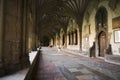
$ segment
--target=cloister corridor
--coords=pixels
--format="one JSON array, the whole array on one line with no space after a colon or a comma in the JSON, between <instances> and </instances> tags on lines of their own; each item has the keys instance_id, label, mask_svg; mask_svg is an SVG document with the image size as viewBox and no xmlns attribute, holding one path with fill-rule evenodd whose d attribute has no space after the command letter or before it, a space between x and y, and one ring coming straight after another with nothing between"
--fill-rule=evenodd
<instances>
[{"instance_id":1,"label":"cloister corridor","mask_svg":"<svg viewBox=\"0 0 120 80\"><path fill-rule=\"evenodd\" d=\"M0 0L0 80L120 80L120 0Z\"/></svg>"}]
</instances>

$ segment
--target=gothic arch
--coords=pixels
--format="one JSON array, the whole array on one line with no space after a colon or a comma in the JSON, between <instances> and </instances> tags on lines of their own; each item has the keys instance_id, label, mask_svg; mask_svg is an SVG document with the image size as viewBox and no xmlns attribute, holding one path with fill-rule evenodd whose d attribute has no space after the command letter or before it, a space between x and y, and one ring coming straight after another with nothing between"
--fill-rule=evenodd
<instances>
[{"instance_id":1,"label":"gothic arch","mask_svg":"<svg viewBox=\"0 0 120 80\"><path fill-rule=\"evenodd\" d=\"M95 19L96 31L100 29L107 29L108 17L108 13L105 7L103 7L103 6L99 8L96 14Z\"/></svg>"},{"instance_id":2,"label":"gothic arch","mask_svg":"<svg viewBox=\"0 0 120 80\"><path fill-rule=\"evenodd\" d=\"M96 54L97 52L96 56L100 57L104 57L105 53L105 51L107 48L108 37L107 39L108 31L108 13L105 7L104 8L103 6L99 8L95 16L95 24L96 38L95 42L96 44L96 52L97 50Z\"/></svg>"},{"instance_id":3,"label":"gothic arch","mask_svg":"<svg viewBox=\"0 0 120 80\"><path fill-rule=\"evenodd\" d=\"M106 34L104 31L101 31L98 36L98 48L99 46L98 50L99 48L99 52L98 56L103 57L104 57L107 46L106 41L107 43Z\"/></svg>"}]
</instances>

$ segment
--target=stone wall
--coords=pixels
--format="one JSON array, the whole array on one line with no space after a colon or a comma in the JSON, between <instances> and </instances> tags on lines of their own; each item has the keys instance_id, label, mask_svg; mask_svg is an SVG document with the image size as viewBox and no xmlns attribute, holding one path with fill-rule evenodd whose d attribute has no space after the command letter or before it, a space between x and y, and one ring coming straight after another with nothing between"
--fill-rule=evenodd
<instances>
[{"instance_id":1,"label":"stone wall","mask_svg":"<svg viewBox=\"0 0 120 80\"><path fill-rule=\"evenodd\" d=\"M0 76L3 76L1 75L12 73L24 68L28 67L29 65L29 58L27 48L28 48L27 45L28 45L27 41L28 37L27 38L28 33L27 28L29 27L27 27L29 23L27 23L27 12L26 12L28 8L27 7L27 2L22 0L0 0L0 5L1 3L0 10L0 31L1 29L0 34L0 42L2 42L0 46Z\"/></svg>"},{"instance_id":2,"label":"stone wall","mask_svg":"<svg viewBox=\"0 0 120 80\"><path fill-rule=\"evenodd\" d=\"M111 44L112 46L112 50L114 55L115 54L119 55L120 53L118 51L119 46L120 48L119 44L120 45L119 43L115 44L117 43L114 43L114 29L112 29L112 19L116 17L120 16L120 1L113 5L117 7L114 8L114 11L112 7L110 7L110 1L104 0L98 1L92 0L89 5L85 13L84 17L83 26L83 43L86 43L85 42L84 38L85 39L87 37L84 37L86 34L89 38L89 43L88 48L89 46L88 51L89 49L92 45L95 40L96 42L96 37L95 22L95 16L99 8L102 7L106 8L108 15L108 27L107 25L108 29L108 40L107 45ZM86 29L87 28L89 32L90 29L90 33L88 34L85 33L87 32ZM96 47L96 53L98 56L98 50ZM89 27L85 27L88 25L89 25ZM115 1L117 0L113 0L113 2ZM95 4L97 5L92 5ZM84 46L85 44L82 45ZM84 49L84 47L82 48Z\"/></svg>"},{"instance_id":3,"label":"stone wall","mask_svg":"<svg viewBox=\"0 0 120 80\"><path fill-rule=\"evenodd\" d=\"M3 6L3 0L0 0L0 76L4 75L5 71L4 73L3 66L4 68L3 63L3 57L2 59L3 53L3 46L2 48L3 44L3 8L4 4Z\"/></svg>"}]
</instances>

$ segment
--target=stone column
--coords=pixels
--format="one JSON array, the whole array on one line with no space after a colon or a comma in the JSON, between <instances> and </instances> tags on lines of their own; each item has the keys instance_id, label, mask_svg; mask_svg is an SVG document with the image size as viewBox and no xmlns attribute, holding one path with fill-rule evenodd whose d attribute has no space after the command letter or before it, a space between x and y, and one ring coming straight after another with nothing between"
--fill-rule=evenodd
<instances>
[{"instance_id":1,"label":"stone column","mask_svg":"<svg viewBox=\"0 0 120 80\"><path fill-rule=\"evenodd\" d=\"M62 37L58 36L57 41L58 43L58 47L62 46L61 45L61 38Z\"/></svg>"},{"instance_id":2,"label":"stone column","mask_svg":"<svg viewBox=\"0 0 120 80\"><path fill-rule=\"evenodd\" d=\"M77 37L78 41L77 39L78 43L77 41L78 45L80 45L80 33L78 28L77 30L77 35L78 39Z\"/></svg>"},{"instance_id":3,"label":"stone column","mask_svg":"<svg viewBox=\"0 0 120 80\"><path fill-rule=\"evenodd\" d=\"M37 27L36 14L36 7L37 9L36 4L36 0L32 0L33 6L33 35L34 33L33 38L33 42L34 40L33 45L33 49L36 50L37 50L36 42L36 38L37 34L36 36L37 32ZM37 44L39 44L38 42Z\"/></svg>"},{"instance_id":4,"label":"stone column","mask_svg":"<svg viewBox=\"0 0 120 80\"><path fill-rule=\"evenodd\" d=\"M73 45L74 38L73 33L72 31L71 36L71 45Z\"/></svg>"},{"instance_id":5,"label":"stone column","mask_svg":"<svg viewBox=\"0 0 120 80\"><path fill-rule=\"evenodd\" d=\"M35 3L36 0L30 0L27 2L31 4L28 5L27 15L28 21L28 25L27 23L28 27L28 43L29 51L32 51L37 49L36 46L36 15L35 17L36 13L36 11L35 7L36 9L35 5L36 1Z\"/></svg>"},{"instance_id":6,"label":"stone column","mask_svg":"<svg viewBox=\"0 0 120 80\"><path fill-rule=\"evenodd\" d=\"M58 42L57 36L55 36L55 46L57 46Z\"/></svg>"},{"instance_id":7,"label":"stone column","mask_svg":"<svg viewBox=\"0 0 120 80\"><path fill-rule=\"evenodd\" d=\"M68 37L68 45L72 44L71 43L71 34L69 32Z\"/></svg>"},{"instance_id":8,"label":"stone column","mask_svg":"<svg viewBox=\"0 0 120 80\"><path fill-rule=\"evenodd\" d=\"M66 34L63 34L62 39L62 43L63 47L65 47L65 43L66 41L65 40Z\"/></svg>"},{"instance_id":9,"label":"stone column","mask_svg":"<svg viewBox=\"0 0 120 80\"><path fill-rule=\"evenodd\" d=\"M54 38L54 44L53 42L54 45L52 46L56 46L56 41L54 36L53 40Z\"/></svg>"},{"instance_id":10,"label":"stone column","mask_svg":"<svg viewBox=\"0 0 120 80\"><path fill-rule=\"evenodd\" d=\"M60 33L59 44L61 48L63 46L62 42L63 44L63 35L61 34Z\"/></svg>"},{"instance_id":11,"label":"stone column","mask_svg":"<svg viewBox=\"0 0 120 80\"><path fill-rule=\"evenodd\" d=\"M35 41L35 39L34 36L35 38L34 31L35 26L33 29L33 17L31 12L30 11L29 9L28 12L28 24L26 25L30 26L28 28L28 44L29 52L33 50L33 46Z\"/></svg>"},{"instance_id":12,"label":"stone column","mask_svg":"<svg viewBox=\"0 0 120 80\"><path fill-rule=\"evenodd\" d=\"M38 39L38 35L37 32L35 36L37 36L35 38L36 42L35 42L37 49L40 45L41 47L41 44L39 40Z\"/></svg>"},{"instance_id":13,"label":"stone column","mask_svg":"<svg viewBox=\"0 0 120 80\"><path fill-rule=\"evenodd\" d=\"M5 72L3 66L3 62L4 64L3 59L3 35L4 31L3 33L4 30L3 27L4 29L3 25L4 27L3 22L3 17L4 19L3 15L4 17L3 13L4 7L4 2L3 1L5 0L0 0L0 76L4 75Z\"/></svg>"},{"instance_id":14,"label":"stone column","mask_svg":"<svg viewBox=\"0 0 120 80\"><path fill-rule=\"evenodd\" d=\"M65 46L63 47L67 48L68 42L68 36L66 32L65 35Z\"/></svg>"},{"instance_id":15,"label":"stone column","mask_svg":"<svg viewBox=\"0 0 120 80\"><path fill-rule=\"evenodd\" d=\"M66 43L68 47L69 44L69 34L66 34L66 40L67 42Z\"/></svg>"},{"instance_id":16,"label":"stone column","mask_svg":"<svg viewBox=\"0 0 120 80\"><path fill-rule=\"evenodd\" d=\"M53 45L53 39L50 40L50 45Z\"/></svg>"},{"instance_id":17,"label":"stone column","mask_svg":"<svg viewBox=\"0 0 120 80\"><path fill-rule=\"evenodd\" d=\"M22 47L22 35L23 37L22 32L22 0L15 0L9 1L11 0L5 0L5 1L4 5L5 3L4 10L5 12L4 17L4 36L3 40L4 40L3 44L4 42L3 47L3 55L4 65L5 73L8 74L16 71L21 69L21 63Z\"/></svg>"},{"instance_id":18,"label":"stone column","mask_svg":"<svg viewBox=\"0 0 120 80\"><path fill-rule=\"evenodd\" d=\"M28 41L28 27L29 29L28 23L29 25L28 20L28 4L26 3L29 3L25 0L23 0L22 4L24 4L21 6L25 7L21 10L23 11L22 14L22 20L23 18L22 23L23 21L22 28L22 48L21 61L21 67L24 68L29 66L30 64L29 60L29 56L28 52L29 54Z\"/></svg>"},{"instance_id":19,"label":"stone column","mask_svg":"<svg viewBox=\"0 0 120 80\"><path fill-rule=\"evenodd\" d=\"M76 30L74 35L75 37L75 45L79 44L78 43L78 31Z\"/></svg>"},{"instance_id":20,"label":"stone column","mask_svg":"<svg viewBox=\"0 0 120 80\"><path fill-rule=\"evenodd\" d=\"M74 39L74 43L73 43L75 46L76 42L76 36L75 32L73 33Z\"/></svg>"},{"instance_id":21,"label":"stone column","mask_svg":"<svg viewBox=\"0 0 120 80\"><path fill-rule=\"evenodd\" d=\"M70 33L70 45L72 45L73 38L72 37L72 33Z\"/></svg>"}]
</instances>

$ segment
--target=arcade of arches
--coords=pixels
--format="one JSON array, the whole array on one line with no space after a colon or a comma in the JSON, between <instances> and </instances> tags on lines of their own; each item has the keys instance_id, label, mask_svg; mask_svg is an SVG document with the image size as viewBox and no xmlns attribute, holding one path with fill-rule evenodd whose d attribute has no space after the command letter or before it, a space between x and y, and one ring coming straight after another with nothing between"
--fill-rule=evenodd
<instances>
[{"instance_id":1,"label":"arcade of arches","mask_svg":"<svg viewBox=\"0 0 120 80\"><path fill-rule=\"evenodd\" d=\"M55 47L60 45L61 49L75 50L81 52L78 54L84 55L88 57L101 57L105 59L107 54L108 55L116 55L120 56L120 1L118 0L72 0L74 1L69 0L16 0L0 0L0 76L14 72L24 68L29 67L30 63L29 62L29 58L28 53L33 50L36 50L40 45L43 46L53 46ZM69 6L73 6L70 2L79 6L79 10L75 12L73 11L78 10L74 7L72 12ZM81 4L77 4L73 1L80 2L81 2ZM67 1L71 1L67 3ZM66 1L66 5L64 4Z\"/></svg>"}]
</instances>

